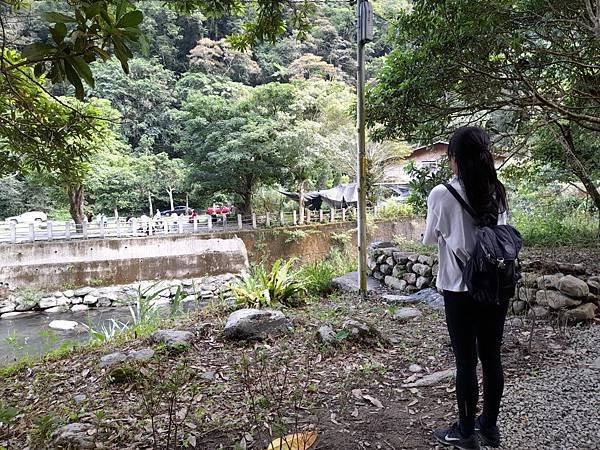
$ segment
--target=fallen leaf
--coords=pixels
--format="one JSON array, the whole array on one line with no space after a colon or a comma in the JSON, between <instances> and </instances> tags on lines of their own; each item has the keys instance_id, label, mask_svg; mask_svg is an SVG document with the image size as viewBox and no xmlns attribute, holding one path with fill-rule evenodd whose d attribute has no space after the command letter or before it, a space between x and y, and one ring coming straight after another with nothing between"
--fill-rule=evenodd
<instances>
[{"instance_id":1,"label":"fallen leaf","mask_svg":"<svg viewBox=\"0 0 600 450\"><path fill-rule=\"evenodd\" d=\"M378 408L383 408L383 404L377 399L376 398L371 396L372 395L363 395L363 398L371 403Z\"/></svg>"},{"instance_id":2,"label":"fallen leaf","mask_svg":"<svg viewBox=\"0 0 600 450\"><path fill-rule=\"evenodd\" d=\"M309 432L306 432L288 435L282 438L278 438L271 442L271 443L266 450L308 450L313 446L317 438L317 434L314 430Z\"/></svg>"}]
</instances>

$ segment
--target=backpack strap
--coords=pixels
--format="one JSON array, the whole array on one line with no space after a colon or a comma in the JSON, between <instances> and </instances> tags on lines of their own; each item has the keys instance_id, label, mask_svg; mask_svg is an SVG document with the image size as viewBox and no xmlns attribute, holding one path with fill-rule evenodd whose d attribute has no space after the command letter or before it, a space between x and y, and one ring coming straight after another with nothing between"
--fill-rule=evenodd
<instances>
[{"instance_id":1,"label":"backpack strap","mask_svg":"<svg viewBox=\"0 0 600 450\"><path fill-rule=\"evenodd\" d=\"M477 225L480 223L480 219L478 218L477 214L474 209L470 206L456 190L455 188L448 183L442 183L448 190L456 199L475 221Z\"/></svg>"}]
</instances>

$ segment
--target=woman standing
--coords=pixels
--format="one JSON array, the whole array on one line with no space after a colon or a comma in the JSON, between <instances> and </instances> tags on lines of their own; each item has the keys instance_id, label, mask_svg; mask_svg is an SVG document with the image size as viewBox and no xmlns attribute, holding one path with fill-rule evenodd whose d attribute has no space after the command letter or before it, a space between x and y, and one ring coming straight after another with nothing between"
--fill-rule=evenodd
<instances>
[{"instance_id":1,"label":"woman standing","mask_svg":"<svg viewBox=\"0 0 600 450\"><path fill-rule=\"evenodd\" d=\"M459 413L459 421L446 429L435 430L434 436L441 443L461 449L480 449L479 441L485 445L497 447L501 444L497 421L504 384L500 350L508 302L498 305L479 303L470 296L462 276L462 270L474 248L476 229L475 221L444 185L437 185L428 196L427 224L423 240L424 244L438 244L439 266L436 286L443 292L447 325L456 362L456 391ZM454 178L449 183L475 211L481 224L489 226L506 224L507 201L504 187L497 177L493 157L490 151L490 139L486 132L478 127L465 127L457 130L451 138L448 149L448 155ZM478 358L481 362L483 374L483 409L480 417L475 417L479 391L476 370Z\"/></svg>"}]
</instances>

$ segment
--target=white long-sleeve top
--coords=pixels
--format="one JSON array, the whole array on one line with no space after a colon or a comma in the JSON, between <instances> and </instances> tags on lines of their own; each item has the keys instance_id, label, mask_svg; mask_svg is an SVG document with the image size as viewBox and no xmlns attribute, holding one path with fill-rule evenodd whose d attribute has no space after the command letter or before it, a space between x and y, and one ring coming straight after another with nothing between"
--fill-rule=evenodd
<instances>
[{"instance_id":1,"label":"white long-sleeve top","mask_svg":"<svg viewBox=\"0 0 600 450\"><path fill-rule=\"evenodd\" d=\"M437 185L428 196L426 227L423 239L424 244L437 244L439 265L436 284L438 289L459 292L464 292L468 290L462 278L462 271L456 259L457 256L465 265L472 252L475 245L476 226L473 219L444 185ZM454 177L449 184L467 201L464 189L458 177ZM502 213L497 220L499 225L506 224L506 213Z\"/></svg>"}]
</instances>

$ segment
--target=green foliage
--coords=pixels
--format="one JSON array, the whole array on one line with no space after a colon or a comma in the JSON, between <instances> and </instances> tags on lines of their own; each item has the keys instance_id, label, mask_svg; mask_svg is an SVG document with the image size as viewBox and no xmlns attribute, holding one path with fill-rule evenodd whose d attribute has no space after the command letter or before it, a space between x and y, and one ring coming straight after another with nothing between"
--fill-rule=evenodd
<instances>
[{"instance_id":1,"label":"green foliage","mask_svg":"<svg viewBox=\"0 0 600 450\"><path fill-rule=\"evenodd\" d=\"M392 219L402 217L412 217L414 214L414 207L412 203L411 203L389 199L379 205L378 214L378 218L388 219Z\"/></svg>"},{"instance_id":2,"label":"green foliage","mask_svg":"<svg viewBox=\"0 0 600 450\"><path fill-rule=\"evenodd\" d=\"M332 289L331 281L337 277L356 270L357 266L357 260L337 250L333 250L327 258L323 261L306 265L302 267L300 274L309 293L316 295L325 295L331 293Z\"/></svg>"},{"instance_id":3,"label":"green foliage","mask_svg":"<svg viewBox=\"0 0 600 450\"><path fill-rule=\"evenodd\" d=\"M410 188L410 193L406 203L411 204L416 214L425 214L427 210L427 198L432 189L439 184L448 181L451 177L451 172L447 158L438 162L438 166L434 168L426 166L419 167L413 162L409 163L405 170L411 176L411 180L409 184Z\"/></svg>"},{"instance_id":4,"label":"green foliage","mask_svg":"<svg viewBox=\"0 0 600 450\"><path fill-rule=\"evenodd\" d=\"M401 251L405 251L416 252L420 254L435 254L437 251L436 245L425 245L419 240L409 238L403 235L398 235L394 237L393 241L396 245Z\"/></svg>"},{"instance_id":5,"label":"green foliage","mask_svg":"<svg viewBox=\"0 0 600 450\"><path fill-rule=\"evenodd\" d=\"M57 418L51 414L46 414L44 415L38 416L33 419L33 426L28 433L28 442L31 449L42 449L46 448L51 439L51 435L59 425Z\"/></svg>"},{"instance_id":6,"label":"green foliage","mask_svg":"<svg viewBox=\"0 0 600 450\"><path fill-rule=\"evenodd\" d=\"M263 265L254 266L249 273L245 274L238 280L237 284L232 284L231 289L236 297L238 306L259 308L280 305L288 306L292 307L301 305L304 301L302 295L306 294L306 287L299 273L292 270L293 260L289 260L285 262L282 260L277 260L273 265L270 271L266 270Z\"/></svg>"}]
</instances>

